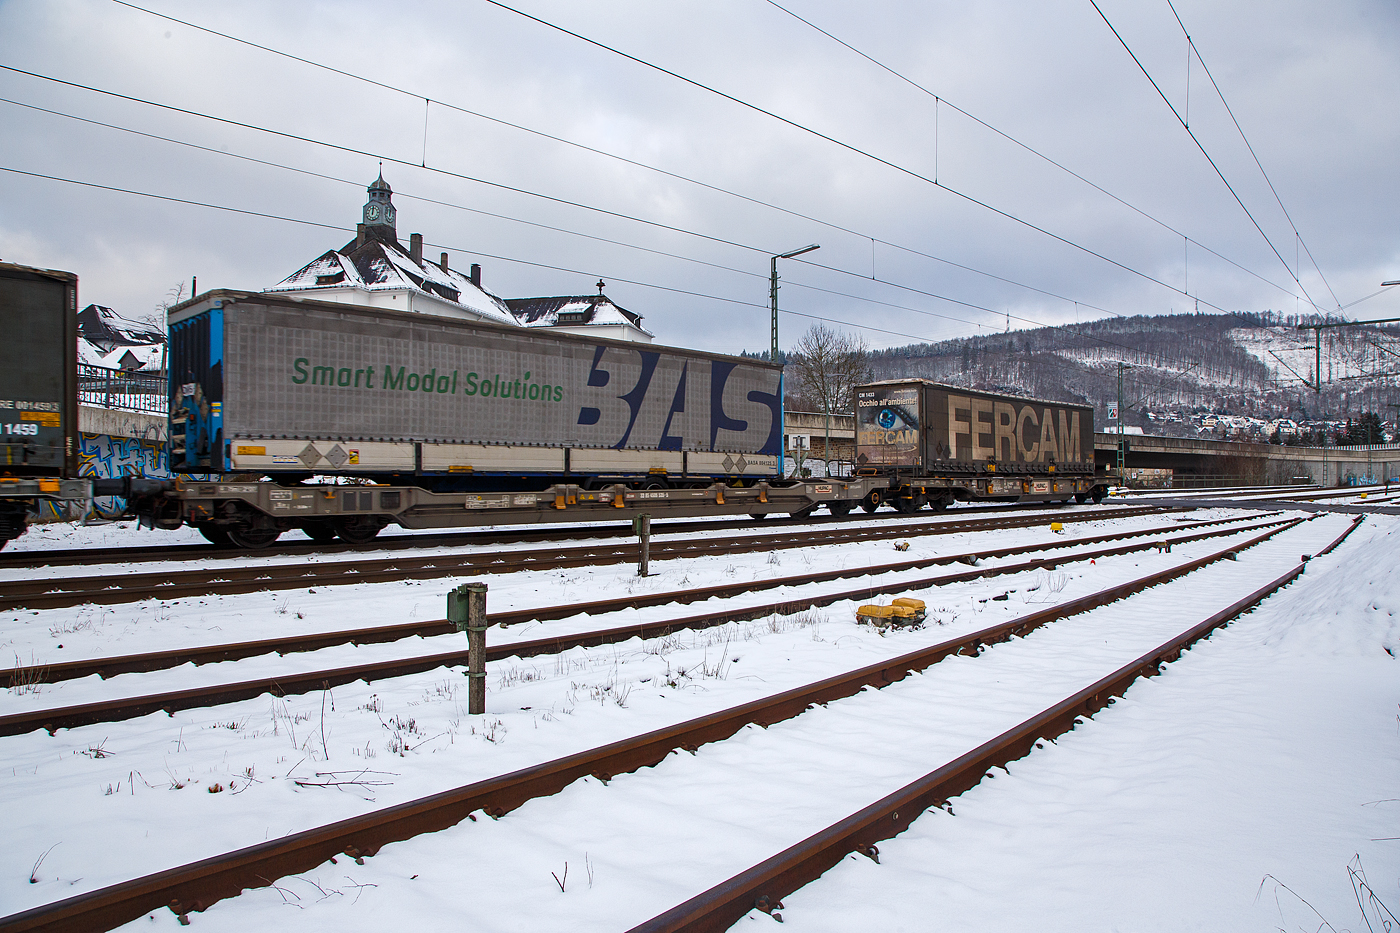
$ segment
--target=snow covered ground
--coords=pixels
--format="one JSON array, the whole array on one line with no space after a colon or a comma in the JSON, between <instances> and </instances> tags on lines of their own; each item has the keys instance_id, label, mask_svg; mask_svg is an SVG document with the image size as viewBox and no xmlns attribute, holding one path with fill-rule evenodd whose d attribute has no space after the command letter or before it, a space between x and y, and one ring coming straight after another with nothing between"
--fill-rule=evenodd
<instances>
[{"instance_id":1,"label":"snow covered ground","mask_svg":"<svg viewBox=\"0 0 1400 933\"><path fill-rule=\"evenodd\" d=\"M954 816L934 810L882 847L881 865L854 856L787 900L783 919L801 929L1318 929L1304 899L1338 929L1363 926L1346 867L1355 856L1390 909L1400 909L1400 708L1400 581L1394 573L1397 519L1377 516L1289 587L1079 728L953 801ZM926 630L882 635L852 621L853 604L651 640L491 664L486 717L466 715L465 678L454 670L68 730L0 738L0 792L9 843L0 849L0 915L668 725L870 663L1184 562L1259 532L922 592L931 612ZM1351 517L1326 515L1190 577L1163 599L1134 598L1054 625L976 658L955 658L880 691L870 691L601 785L590 778L511 813L387 847L360 867L346 860L223 903L191 919L198 928L247 930L290 922L307 929L626 929L863 806L1038 710L1213 612L1335 538ZM0 646L26 663L441 617L448 579L0 614ZM786 575L1102 533L1108 522L917 538L900 554L888 542L661 562L641 581L628 566L488 576L492 610ZM0 713L460 647L461 635L5 691ZM493 643L676 614L656 608L490 630ZM753 594L751 602L850 588L858 580ZM94 530L53 526L53 548L79 545ZM152 539L108 525L101 546ZM890 596L919 572L871 579ZM1157 528L1173 520L1143 517L1110 524ZM176 926L165 910L131 927ZM1189 519L1223 517L1225 510L1198 510ZM755 913L740 928L773 920Z\"/></svg>"}]
</instances>

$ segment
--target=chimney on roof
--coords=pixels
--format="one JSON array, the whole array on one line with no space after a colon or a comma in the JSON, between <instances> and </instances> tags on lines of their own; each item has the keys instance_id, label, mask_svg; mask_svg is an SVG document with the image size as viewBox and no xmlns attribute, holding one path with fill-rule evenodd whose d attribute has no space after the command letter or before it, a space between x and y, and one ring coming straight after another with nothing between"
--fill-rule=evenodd
<instances>
[{"instance_id":1,"label":"chimney on roof","mask_svg":"<svg viewBox=\"0 0 1400 933\"><path fill-rule=\"evenodd\" d=\"M481 264L473 263L470 268L470 280L472 284L479 288L481 287Z\"/></svg>"},{"instance_id":2,"label":"chimney on roof","mask_svg":"<svg viewBox=\"0 0 1400 933\"><path fill-rule=\"evenodd\" d=\"M358 223L356 229L356 238L355 247L358 248L364 245L366 241L366 227L364 223Z\"/></svg>"},{"instance_id":3,"label":"chimney on roof","mask_svg":"<svg viewBox=\"0 0 1400 933\"><path fill-rule=\"evenodd\" d=\"M439 266L444 273L449 272L448 253L446 252L442 252L440 258Z\"/></svg>"},{"instance_id":4,"label":"chimney on roof","mask_svg":"<svg viewBox=\"0 0 1400 933\"><path fill-rule=\"evenodd\" d=\"M421 265L422 261L422 252L423 238L420 233L413 233L410 237L410 249L409 254L412 261L416 264Z\"/></svg>"}]
</instances>

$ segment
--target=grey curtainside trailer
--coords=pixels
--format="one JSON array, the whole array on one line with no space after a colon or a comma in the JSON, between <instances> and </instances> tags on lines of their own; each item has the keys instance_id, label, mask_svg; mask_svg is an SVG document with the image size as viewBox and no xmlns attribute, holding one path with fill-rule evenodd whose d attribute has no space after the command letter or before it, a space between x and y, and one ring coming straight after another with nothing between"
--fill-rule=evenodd
<instances>
[{"instance_id":1,"label":"grey curtainside trailer","mask_svg":"<svg viewBox=\"0 0 1400 933\"><path fill-rule=\"evenodd\" d=\"M84 500L90 497L89 482L78 479L77 328L77 276L72 273L0 262L0 546L24 532L28 517L44 501Z\"/></svg>"},{"instance_id":2,"label":"grey curtainside trailer","mask_svg":"<svg viewBox=\"0 0 1400 933\"><path fill-rule=\"evenodd\" d=\"M927 504L942 506L955 499L1014 499L1020 501L1100 500L1107 490L1107 480L1095 475L1093 427L1094 409L1086 405L978 392L921 380L890 380L859 387L855 392L857 461L861 474L889 476L892 505L909 510Z\"/></svg>"},{"instance_id":3,"label":"grey curtainside trailer","mask_svg":"<svg viewBox=\"0 0 1400 933\"><path fill-rule=\"evenodd\" d=\"M336 474L400 481L410 476L427 489L530 489L560 478L653 479L662 486L719 478L766 478L780 475L782 428L781 368L762 361L530 329L262 294L215 291L171 310L172 469L183 473Z\"/></svg>"}]
</instances>

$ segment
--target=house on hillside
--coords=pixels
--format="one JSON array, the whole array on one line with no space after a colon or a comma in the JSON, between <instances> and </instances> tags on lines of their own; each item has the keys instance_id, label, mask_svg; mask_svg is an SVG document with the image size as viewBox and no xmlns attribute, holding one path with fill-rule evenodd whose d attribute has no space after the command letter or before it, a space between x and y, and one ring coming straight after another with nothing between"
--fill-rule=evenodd
<instances>
[{"instance_id":1,"label":"house on hillside","mask_svg":"<svg viewBox=\"0 0 1400 933\"><path fill-rule=\"evenodd\" d=\"M369 187L355 239L337 249L331 249L265 291L271 293L298 292L316 299L514 326L530 326L651 343L652 335L641 326L641 316L617 307L601 293L597 296L518 299L506 300L484 288L480 264L472 264L467 274L450 267L448 253L442 252L437 263L423 257L423 235L412 233L407 250L398 239L392 189L381 174Z\"/></svg>"}]
</instances>

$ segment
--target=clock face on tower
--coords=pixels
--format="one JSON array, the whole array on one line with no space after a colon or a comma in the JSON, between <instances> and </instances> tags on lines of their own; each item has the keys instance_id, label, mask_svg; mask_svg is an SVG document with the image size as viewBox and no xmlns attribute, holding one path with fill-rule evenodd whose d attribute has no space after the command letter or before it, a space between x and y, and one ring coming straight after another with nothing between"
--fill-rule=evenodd
<instances>
[{"instance_id":1,"label":"clock face on tower","mask_svg":"<svg viewBox=\"0 0 1400 933\"><path fill-rule=\"evenodd\" d=\"M380 206L377 204L368 204L365 209L365 217L366 221L372 223L378 221L380 217Z\"/></svg>"},{"instance_id":2,"label":"clock face on tower","mask_svg":"<svg viewBox=\"0 0 1400 933\"><path fill-rule=\"evenodd\" d=\"M395 217L395 208L391 205L386 204L383 208L383 218L385 222L391 225L394 223Z\"/></svg>"}]
</instances>

